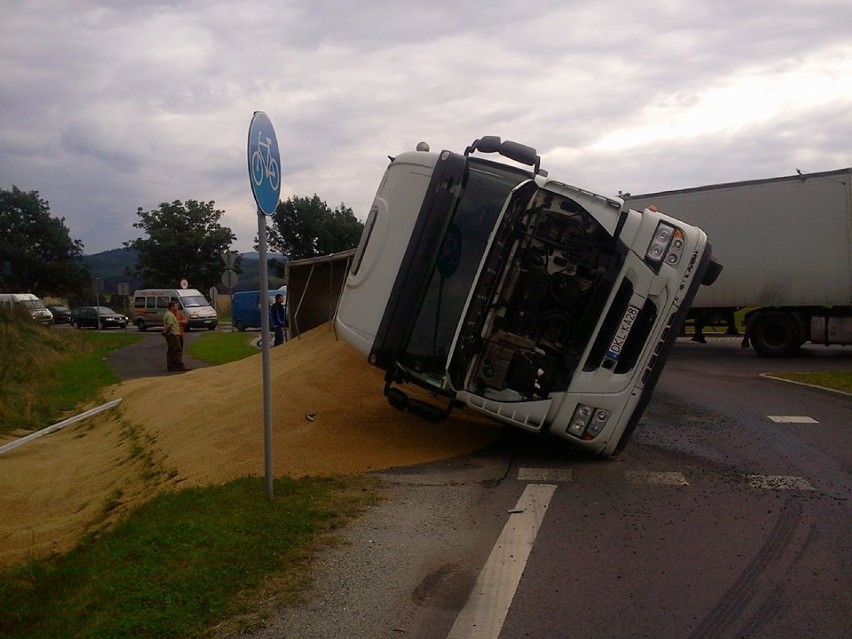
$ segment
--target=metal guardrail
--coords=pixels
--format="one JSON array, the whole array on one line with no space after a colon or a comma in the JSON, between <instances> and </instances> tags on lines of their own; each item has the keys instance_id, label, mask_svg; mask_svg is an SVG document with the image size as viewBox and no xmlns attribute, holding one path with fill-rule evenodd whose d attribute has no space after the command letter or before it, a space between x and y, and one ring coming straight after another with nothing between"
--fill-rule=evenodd
<instances>
[{"instance_id":1,"label":"metal guardrail","mask_svg":"<svg viewBox=\"0 0 852 639\"><path fill-rule=\"evenodd\" d=\"M120 403L123 399L117 399L84 412L80 414L57 423L13 441L0 447L0 454L3 454L11 450L45 435L55 432L67 426L114 407Z\"/></svg>"}]
</instances>

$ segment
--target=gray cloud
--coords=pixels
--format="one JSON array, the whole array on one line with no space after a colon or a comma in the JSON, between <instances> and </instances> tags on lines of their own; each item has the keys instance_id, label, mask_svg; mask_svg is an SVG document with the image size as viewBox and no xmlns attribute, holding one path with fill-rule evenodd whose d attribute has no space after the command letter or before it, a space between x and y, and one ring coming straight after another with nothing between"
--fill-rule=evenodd
<instances>
[{"instance_id":1,"label":"gray cloud","mask_svg":"<svg viewBox=\"0 0 852 639\"><path fill-rule=\"evenodd\" d=\"M852 6L841 0L766 3L747 0L708 3L553 1L540 2L455 0L341 3L336 1L139 1L83 2L7 0L0 10L0 187L38 190L90 253L110 249L138 236L136 211L177 199L215 200L243 250L250 249L258 226L246 171L246 135L253 110L265 110L275 125L283 160L282 197L317 194L333 206L344 202L364 217L388 157L427 139L432 147L459 150L480 135L499 135L537 147L552 177L613 194L621 189L635 193L792 173L796 169L822 171L852 164L852 47L847 43Z\"/></svg>"}]
</instances>

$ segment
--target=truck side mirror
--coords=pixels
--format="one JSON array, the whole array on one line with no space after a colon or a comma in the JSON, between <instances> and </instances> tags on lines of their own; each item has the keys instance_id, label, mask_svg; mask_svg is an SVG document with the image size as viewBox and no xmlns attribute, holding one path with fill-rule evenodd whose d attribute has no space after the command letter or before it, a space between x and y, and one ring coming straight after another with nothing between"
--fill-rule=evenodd
<instances>
[{"instance_id":1,"label":"truck side mirror","mask_svg":"<svg viewBox=\"0 0 852 639\"><path fill-rule=\"evenodd\" d=\"M483 153L492 153L500 151L501 143L501 138L498 136L482 136L476 145L476 149Z\"/></svg>"},{"instance_id":2,"label":"truck side mirror","mask_svg":"<svg viewBox=\"0 0 852 639\"><path fill-rule=\"evenodd\" d=\"M537 153L536 149L510 140L504 141L498 136L484 136L475 140L471 145L466 148L464 155L467 156L474 151L478 151L482 153L492 153L496 152L505 157L525 165L534 166L534 172L546 176L547 172L540 170L540 157Z\"/></svg>"}]
</instances>

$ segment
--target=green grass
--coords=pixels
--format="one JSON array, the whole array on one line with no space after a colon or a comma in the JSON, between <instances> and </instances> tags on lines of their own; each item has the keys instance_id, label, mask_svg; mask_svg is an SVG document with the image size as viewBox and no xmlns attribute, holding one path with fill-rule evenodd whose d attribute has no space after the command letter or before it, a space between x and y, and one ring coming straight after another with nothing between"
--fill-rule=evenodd
<instances>
[{"instance_id":1,"label":"green grass","mask_svg":"<svg viewBox=\"0 0 852 639\"><path fill-rule=\"evenodd\" d=\"M0 434L7 434L16 429L34 430L58 421L83 403L97 397L103 388L120 380L105 361L107 354L116 349L139 341L142 337L136 334L114 331L71 331L36 325L27 318L22 320L7 313L0 316L0 398Z\"/></svg>"},{"instance_id":2,"label":"green grass","mask_svg":"<svg viewBox=\"0 0 852 639\"><path fill-rule=\"evenodd\" d=\"M216 487L162 494L140 508L110 532L84 540L76 550L50 561L30 564L0 576L0 634L4 639L61 637L92 638L175 638L203 636L209 628L224 623L239 627L252 626L272 604L296 602L310 582L308 569L311 557L324 541L332 541L328 533L337 529L376 500L375 482L364 477L345 479L277 479L273 501L266 498L262 479L249 478Z\"/></svg>"},{"instance_id":3,"label":"green grass","mask_svg":"<svg viewBox=\"0 0 852 639\"><path fill-rule=\"evenodd\" d=\"M94 331L90 332L78 332L70 337L71 341L79 341L81 348L62 366L57 367L55 383L46 391L68 411L86 400L91 399L93 390L99 391L107 386L117 383L120 379L106 362L107 355L114 350L128 346L140 341L142 337L137 334L121 332Z\"/></svg>"},{"instance_id":4,"label":"green grass","mask_svg":"<svg viewBox=\"0 0 852 639\"><path fill-rule=\"evenodd\" d=\"M773 372L769 375L776 377L848 393L852 393L852 371L838 371L834 372L806 373Z\"/></svg>"},{"instance_id":5,"label":"green grass","mask_svg":"<svg viewBox=\"0 0 852 639\"><path fill-rule=\"evenodd\" d=\"M261 352L258 348L251 345L251 341L259 336L258 334L239 332L206 332L188 346L188 353L193 357L211 365L219 365L244 358Z\"/></svg>"}]
</instances>

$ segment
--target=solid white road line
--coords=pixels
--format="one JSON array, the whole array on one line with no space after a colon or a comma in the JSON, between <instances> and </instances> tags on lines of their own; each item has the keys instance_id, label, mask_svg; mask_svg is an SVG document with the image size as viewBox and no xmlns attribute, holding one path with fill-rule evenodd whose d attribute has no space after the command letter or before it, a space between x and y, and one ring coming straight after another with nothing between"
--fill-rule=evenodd
<instances>
[{"instance_id":1,"label":"solid white road line","mask_svg":"<svg viewBox=\"0 0 852 639\"><path fill-rule=\"evenodd\" d=\"M805 424L805 423L812 424L820 423L818 421L808 416L779 416L767 415L768 419L776 423Z\"/></svg>"},{"instance_id":2,"label":"solid white road line","mask_svg":"<svg viewBox=\"0 0 852 639\"><path fill-rule=\"evenodd\" d=\"M523 572L545 513L557 485L549 484L528 484L511 514L479 576L465 607L459 613L447 639L496 639L499 635Z\"/></svg>"}]
</instances>

